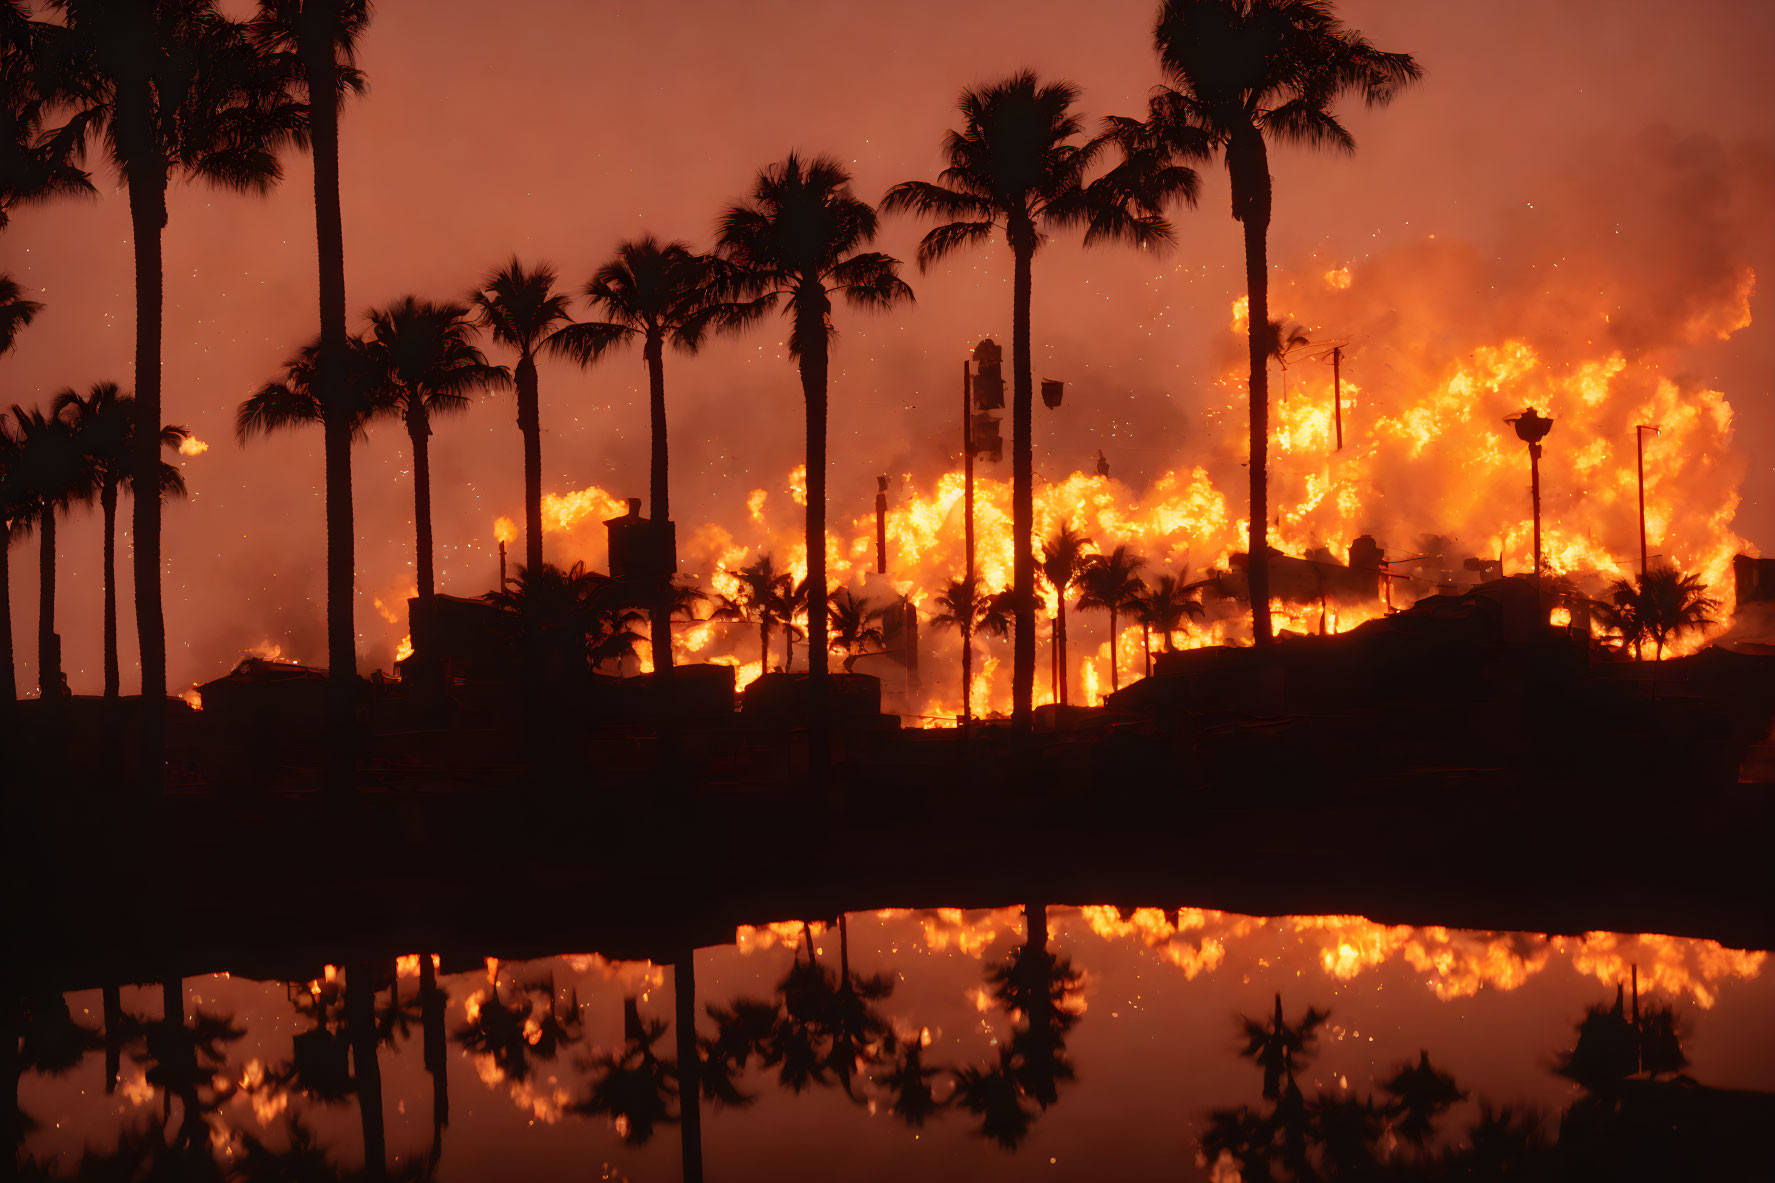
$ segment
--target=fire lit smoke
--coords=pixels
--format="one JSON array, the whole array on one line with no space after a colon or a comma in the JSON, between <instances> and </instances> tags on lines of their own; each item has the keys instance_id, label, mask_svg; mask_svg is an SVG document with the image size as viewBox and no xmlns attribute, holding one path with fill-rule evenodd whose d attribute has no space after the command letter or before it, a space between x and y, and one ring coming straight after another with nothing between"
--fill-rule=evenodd
<instances>
[{"instance_id":1,"label":"fire lit smoke","mask_svg":"<svg viewBox=\"0 0 1775 1183\"><path fill-rule=\"evenodd\" d=\"M194 435L187 435L180 443L178 450L181 455L188 456L195 456L200 455L208 451L210 447L208 443L198 438Z\"/></svg>"}]
</instances>

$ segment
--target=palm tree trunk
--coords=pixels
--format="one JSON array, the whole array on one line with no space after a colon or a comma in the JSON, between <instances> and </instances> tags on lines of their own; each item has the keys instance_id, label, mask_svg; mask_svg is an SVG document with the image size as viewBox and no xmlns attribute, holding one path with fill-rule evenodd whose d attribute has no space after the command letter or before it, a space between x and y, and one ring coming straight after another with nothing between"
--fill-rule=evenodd
<instances>
[{"instance_id":1,"label":"palm tree trunk","mask_svg":"<svg viewBox=\"0 0 1775 1183\"><path fill-rule=\"evenodd\" d=\"M333 35L337 26L337 0L310 0L319 11L310 14L301 49L304 72L309 81L310 133L313 154L320 334L319 380L322 405L325 482L328 685L334 740L328 746L336 785L344 785L351 763L349 736L353 732L356 680L355 615L355 536L351 458L351 409L343 368L347 344L343 233L339 177L338 94L332 80L335 68Z\"/></svg>"},{"instance_id":2,"label":"palm tree trunk","mask_svg":"<svg viewBox=\"0 0 1775 1183\"><path fill-rule=\"evenodd\" d=\"M526 351L520 356L516 369L515 380L518 409L518 423L523 437L525 502L525 559L527 571L539 576L543 566L541 501L542 497L540 422L538 375L533 357Z\"/></svg>"},{"instance_id":3,"label":"palm tree trunk","mask_svg":"<svg viewBox=\"0 0 1775 1183\"><path fill-rule=\"evenodd\" d=\"M39 689L40 699L46 703L57 701L60 695L60 665L55 624L56 572L56 544L55 511L52 505L42 504L39 520L40 561L40 599L38 637Z\"/></svg>"},{"instance_id":4,"label":"palm tree trunk","mask_svg":"<svg viewBox=\"0 0 1775 1183\"><path fill-rule=\"evenodd\" d=\"M651 333L644 347L644 356L648 371L650 416L650 509L657 529L663 531L670 518L669 491L669 453L663 370L663 341ZM669 580L651 609L650 632L653 639L653 659L656 672L669 673L673 665L671 637L671 597Z\"/></svg>"},{"instance_id":5,"label":"palm tree trunk","mask_svg":"<svg viewBox=\"0 0 1775 1183\"><path fill-rule=\"evenodd\" d=\"M161 387L163 292L162 234L166 220L164 161L153 145L153 131L144 127L125 132L131 144L129 192L135 269L136 325L133 487L146 493L132 498L132 551L142 699L140 749L144 777L150 787L159 784L164 774L166 669L165 630L162 599L159 476L160 427L163 421ZM130 121L146 125L150 101L145 78L128 104Z\"/></svg>"},{"instance_id":6,"label":"palm tree trunk","mask_svg":"<svg viewBox=\"0 0 1775 1183\"><path fill-rule=\"evenodd\" d=\"M386 1144L380 1071L378 1059L373 986L370 980L371 967L364 962L348 967L346 980L347 1024L351 1049L353 1078L359 1106L363 1136L365 1176L373 1180L384 1178L386 1171Z\"/></svg>"},{"instance_id":7,"label":"palm tree trunk","mask_svg":"<svg viewBox=\"0 0 1775 1183\"><path fill-rule=\"evenodd\" d=\"M798 325L798 339L807 344L799 362L806 410L807 496L805 533L808 563L807 589L809 668L809 763L811 788L822 789L830 761L827 692L828 657L826 539L826 494L828 387L828 347L823 310L799 309L797 315L804 323Z\"/></svg>"},{"instance_id":8,"label":"palm tree trunk","mask_svg":"<svg viewBox=\"0 0 1775 1183\"><path fill-rule=\"evenodd\" d=\"M1254 128L1236 137L1228 149L1229 170L1235 173L1234 187L1240 194L1234 210L1243 227L1248 303L1249 401L1249 497L1248 582L1252 614L1254 644L1266 644L1273 639L1270 608L1267 532L1267 448L1268 414L1267 379L1268 344L1264 335L1269 324L1267 294L1267 235L1271 206L1271 184L1262 134Z\"/></svg>"},{"instance_id":9,"label":"palm tree trunk","mask_svg":"<svg viewBox=\"0 0 1775 1183\"><path fill-rule=\"evenodd\" d=\"M1152 662L1150 640L1150 625L1143 620L1143 644L1144 666L1144 676L1150 677L1152 672Z\"/></svg>"},{"instance_id":10,"label":"palm tree trunk","mask_svg":"<svg viewBox=\"0 0 1775 1183\"><path fill-rule=\"evenodd\" d=\"M429 468L429 424L421 410L408 416L408 429L413 451L416 543L416 587L419 612L417 626L412 629L412 642L419 661L422 684L430 691L437 691L441 675L432 641L432 632L435 594Z\"/></svg>"},{"instance_id":11,"label":"palm tree trunk","mask_svg":"<svg viewBox=\"0 0 1775 1183\"><path fill-rule=\"evenodd\" d=\"M1118 615L1117 609L1113 605L1109 608L1111 672L1112 692L1119 690L1119 676L1118 643L1119 638Z\"/></svg>"},{"instance_id":12,"label":"palm tree trunk","mask_svg":"<svg viewBox=\"0 0 1775 1183\"><path fill-rule=\"evenodd\" d=\"M792 671L793 626L792 615L785 623L785 657L783 669L786 673Z\"/></svg>"},{"instance_id":13,"label":"palm tree trunk","mask_svg":"<svg viewBox=\"0 0 1775 1183\"><path fill-rule=\"evenodd\" d=\"M448 1124L449 1114L447 1074L447 1048L445 1024L445 1000L438 986L431 955L421 953L420 958L420 995L423 1030L423 1065L433 1080L432 1119L434 1134L434 1154L441 1152L441 1131Z\"/></svg>"},{"instance_id":14,"label":"palm tree trunk","mask_svg":"<svg viewBox=\"0 0 1775 1183\"><path fill-rule=\"evenodd\" d=\"M0 706L0 722L6 722L17 696L15 660L10 604L10 561L11 521L0 508L0 652L5 662L4 704Z\"/></svg>"},{"instance_id":15,"label":"palm tree trunk","mask_svg":"<svg viewBox=\"0 0 1775 1183\"><path fill-rule=\"evenodd\" d=\"M761 614L760 628L761 646L760 677L768 671L768 654L770 627L768 615Z\"/></svg>"},{"instance_id":16,"label":"palm tree trunk","mask_svg":"<svg viewBox=\"0 0 1775 1183\"><path fill-rule=\"evenodd\" d=\"M1033 241L1014 246L1013 333L1013 536L1014 558L1013 734L1021 737L1031 735L1035 656L1033 514L1032 374L1030 313ZM1033 228L1027 235L1033 240Z\"/></svg>"},{"instance_id":17,"label":"palm tree trunk","mask_svg":"<svg viewBox=\"0 0 1775 1183\"><path fill-rule=\"evenodd\" d=\"M962 641L962 711L964 726L971 723L972 717L971 703L972 657L971 628L964 625L961 631Z\"/></svg>"},{"instance_id":18,"label":"palm tree trunk","mask_svg":"<svg viewBox=\"0 0 1775 1183\"><path fill-rule=\"evenodd\" d=\"M701 1183L703 1176L702 1145L700 1119L700 1062L696 1034L696 990L694 960L695 950L689 946L680 951L674 962L675 1019L680 1098L682 1183Z\"/></svg>"},{"instance_id":19,"label":"palm tree trunk","mask_svg":"<svg viewBox=\"0 0 1775 1183\"><path fill-rule=\"evenodd\" d=\"M101 495L103 515L103 633L104 655L104 698L117 699L120 693L120 676L117 649L117 616L115 576L115 541L118 488L115 476L107 476Z\"/></svg>"},{"instance_id":20,"label":"palm tree trunk","mask_svg":"<svg viewBox=\"0 0 1775 1183\"><path fill-rule=\"evenodd\" d=\"M1059 687L1058 700L1062 705L1069 703L1069 671L1067 663L1067 638L1065 604L1066 588L1062 587L1058 591L1057 626L1057 636L1059 671Z\"/></svg>"}]
</instances>

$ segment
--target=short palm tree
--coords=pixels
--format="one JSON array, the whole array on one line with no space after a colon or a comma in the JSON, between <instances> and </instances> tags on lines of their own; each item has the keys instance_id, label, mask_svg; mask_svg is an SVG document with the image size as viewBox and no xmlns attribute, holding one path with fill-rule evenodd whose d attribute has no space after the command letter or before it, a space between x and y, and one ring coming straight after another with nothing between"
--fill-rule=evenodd
<instances>
[{"instance_id":1,"label":"short palm tree","mask_svg":"<svg viewBox=\"0 0 1775 1183\"><path fill-rule=\"evenodd\" d=\"M1084 229L1084 242L1124 241L1153 248L1171 241L1171 230L1158 208L1177 193L1193 200L1197 180L1193 171L1178 163L1137 176L1127 173L1090 182L1086 176L1103 151L1099 140L1082 140L1083 123L1075 108L1080 91L1068 82L1045 82L1028 70L982 88L963 90L958 103L964 126L944 137L945 167L937 182L911 181L893 187L883 201L883 210L909 212L944 222L924 235L917 254L921 269L963 247L983 243L1001 229L1013 258L1012 369L1014 591L1017 595L1013 669L1013 724L1020 734L1031 730L1035 665L1035 591L1032 422L1033 390L1030 314L1032 259L1051 231Z\"/></svg>"},{"instance_id":2,"label":"short palm tree","mask_svg":"<svg viewBox=\"0 0 1775 1183\"><path fill-rule=\"evenodd\" d=\"M741 584L736 606L747 618L756 620L760 628L760 676L767 671L771 629L781 617L781 606L793 591L793 579L789 573L775 567L773 557L766 552L745 568L729 573Z\"/></svg>"},{"instance_id":3,"label":"short palm tree","mask_svg":"<svg viewBox=\"0 0 1775 1183\"><path fill-rule=\"evenodd\" d=\"M1623 648L1631 648L1636 662L1642 658L1643 645L1650 636L1650 629L1636 582L1620 579L1610 585L1607 599L1594 602L1593 613L1604 629L1618 637Z\"/></svg>"},{"instance_id":4,"label":"short palm tree","mask_svg":"<svg viewBox=\"0 0 1775 1183\"><path fill-rule=\"evenodd\" d=\"M934 598L938 610L932 617L932 624L939 629L956 629L962 636L962 716L965 727L973 718L971 697L973 656L972 637L982 631L1001 637L1009 632L1013 620L1005 594L992 595L986 592L981 577L974 575L950 580Z\"/></svg>"},{"instance_id":5,"label":"short palm tree","mask_svg":"<svg viewBox=\"0 0 1775 1183\"><path fill-rule=\"evenodd\" d=\"M57 393L53 402L54 414L68 424L88 465L103 512L103 603L104 697L114 699L120 694L115 581L116 515L119 492L125 485L134 491L132 456L135 416L133 400L114 382L95 383L84 396L70 388ZM184 496L185 486L179 466L161 462L157 495L168 498ZM189 435L186 429L166 424L160 431L160 446L176 451Z\"/></svg>"},{"instance_id":6,"label":"short palm tree","mask_svg":"<svg viewBox=\"0 0 1775 1183\"><path fill-rule=\"evenodd\" d=\"M56 37L50 61L56 103L72 112L69 126L102 143L129 199L135 268L136 338L134 388L138 421L133 462L138 486L154 485L161 465L158 437L162 421L163 234L168 214L167 194L171 178L182 175L240 192L264 193L281 177L276 150L303 131L302 111L289 101L282 74L251 44L243 24L226 17L214 0L169 0L153 4L122 4L107 0L53 0L65 32ZM140 496L133 502L132 551L143 699L157 703L166 693L165 627L162 600L160 499ZM158 778L164 765L164 734L160 711L144 712L141 755L146 776Z\"/></svg>"},{"instance_id":7,"label":"short palm tree","mask_svg":"<svg viewBox=\"0 0 1775 1183\"><path fill-rule=\"evenodd\" d=\"M249 40L286 84L290 98L303 115L314 164L313 184L317 248L319 336L316 343L317 391L321 403L340 408L323 427L326 496L328 665L335 727L343 732L351 718L356 687L355 578L355 536L351 460L353 399L346 355L352 346L347 327L344 244L340 190L339 120L344 96L364 91L363 77L356 65L356 46L370 24L370 0L261 0L248 28ZM329 746L343 752L347 745L336 743Z\"/></svg>"},{"instance_id":8,"label":"short palm tree","mask_svg":"<svg viewBox=\"0 0 1775 1183\"><path fill-rule=\"evenodd\" d=\"M435 302L408 296L370 314L371 327L365 354L374 371L377 391L371 402L385 413L401 417L412 446L414 473L417 596L422 620L430 621L435 591L432 535L429 442L434 418L465 412L475 390L507 387L511 378L505 368L491 365L470 340L474 331L466 304ZM430 664L428 641L417 628L413 637L415 653L424 667Z\"/></svg>"},{"instance_id":9,"label":"short palm tree","mask_svg":"<svg viewBox=\"0 0 1775 1183\"><path fill-rule=\"evenodd\" d=\"M1318 1030L1329 1019L1329 1014L1310 1007L1296 1024L1289 1024L1285 1019L1280 994L1276 993L1272 1018L1266 1022L1242 1016L1241 1025L1247 1043L1242 1054L1264 1070L1263 1098L1277 1101L1284 1086L1293 1089L1297 1072L1305 1067L1315 1053Z\"/></svg>"},{"instance_id":10,"label":"short palm tree","mask_svg":"<svg viewBox=\"0 0 1775 1183\"><path fill-rule=\"evenodd\" d=\"M1054 695L1057 703L1066 704L1069 700L1069 670L1066 654L1066 601L1069 589L1081 572L1093 541L1078 531L1069 520L1063 520L1053 535L1043 542L1040 563L1042 573L1056 593L1057 600L1054 643L1055 648Z\"/></svg>"},{"instance_id":11,"label":"short palm tree","mask_svg":"<svg viewBox=\"0 0 1775 1183\"><path fill-rule=\"evenodd\" d=\"M640 344L649 382L650 461L649 502L653 521L670 521L668 434L663 361L665 344L693 354L729 306L719 298L716 276L723 270L716 260L697 254L683 241L662 242L651 234L620 243L611 259L600 267L583 289L595 315L604 319L586 322L563 332L563 348L586 365L613 348L632 342ZM669 637L669 614L661 602L652 610L654 634ZM656 668L670 669L672 656L670 645L657 647Z\"/></svg>"},{"instance_id":12,"label":"short palm tree","mask_svg":"<svg viewBox=\"0 0 1775 1183\"><path fill-rule=\"evenodd\" d=\"M806 541L809 603L824 606L828 595L826 533L827 430L830 347L834 329L831 313L835 297L857 308L885 310L912 301L911 288L900 278L898 260L870 249L879 228L875 209L852 193L850 175L835 159L792 154L759 172L747 199L729 206L718 221L717 254L732 269L729 290L748 301L735 310L740 321L780 306L790 323L787 345L799 368L806 415ZM810 768L817 784L829 762L826 692L828 653L826 612L810 613Z\"/></svg>"},{"instance_id":13,"label":"short palm tree","mask_svg":"<svg viewBox=\"0 0 1775 1183\"><path fill-rule=\"evenodd\" d=\"M88 500L94 492L93 474L68 423L53 415L15 405L12 410L19 451L12 475L15 494L24 513L14 521L37 529L40 547L40 593L38 639L38 691L45 702L59 697L62 691L59 638L55 626L56 594L56 518L74 505Z\"/></svg>"},{"instance_id":14,"label":"short palm tree","mask_svg":"<svg viewBox=\"0 0 1775 1183\"><path fill-rule=\"evenodd\" d=\"M481 325L496 342L517 352L517 362L513 372L518 408L517 422L523 437L525 493L525 564L539 570L542 563L542 487L540 404L536 358L539 353L566 353L569 333L573 330L566 294L555 290L556 271L545 263L528 268L515 257L484 277L471 298Z\"/></svg>"},{"instance_id":15,"label":"short palm tree","mask_svg":"<svg viewBox=\"0 0 1775 1183\"><path fill-rule=\"evenodd\" d=\"M1719 599L1706 596L1707 586L1695 573L1685 573L1667 565L1646 571L1633 585L1622 579L1612 586L1610 595L1615 607L1608 619L1622 613L1616 627L1636 629L1640 637L1654 641L1656 659L1660 661L1667 643L1689 632L1703 631L1717 623L1710 614L1721 606Z\"/></svg>"},{"instance_id":16,"label":"short palm tree","mask_svg":"<svg viewBox=\"0 0 1775 1183\"><path fill-rule=\"evenodd\" d=\"M1144 588L1139 572L1145 567L1145 559L1131 552L1125 545L1118 545L1111 552L1089 556L1078 580L1082 593L1076 606L1082 610L1102 610L1108 612L1112 691L1119 688L1118 641L1120 613L1135 607Z\"/></svg>"},{"instance_id":17,"label":"short palm tree","mask_svg":"<svg viewBox=\"0 0 1775 1183\"><path fill-rule=\"evenodd\" d=\"M1150 629L1158 629L1166 652L1174 652L1174 635L1189 620L1200 620L1204 615L1204 607L1176 576L1167 574L1159 577L1144 589L1137 606L1144 624Z\"/></svg>"},{"instance_id":18,"label":"short palm tree","mask_svg":"<svg viewBox=\"0 0 1775 1183\"><path fill-rule=\"evenodd\" d=\"M1338 99L1354 93L1372 106L1384 104L1422 73L1411 55L1378 51L1358 32L1343 25L1329 0L1162 0L1154 34L1163 76L1144 120L1113 119L1110 127L1135 172L1141 162L1160 167L1221 155L1231 180L1233 216L1243 227L1248 301L1250 586L1254 640L1262 645L1273 638L1269 604L1267 474L1268 410L1267 364L1274 344L1268 305L1267 232L1271 214L1272 181L1266 152L1269 141L1354 151L1354 139L1332 111Z\"/></svg>"},{"instance_id":19,"label":"short palm tree","mask_svg":"<svg viewBox=\"0 0 1775 1183\"><path fill-rule=\"evenodd\" d=\"M840 587L831 594L828 603L828 615L833 647L846 654L844 665L846 672L851 672L857 659L864 654L882 649L885 645L885 636L879 623L886 609L877 607L871 598L854 595L848 588Z\"/></svg>"}]
</instances>

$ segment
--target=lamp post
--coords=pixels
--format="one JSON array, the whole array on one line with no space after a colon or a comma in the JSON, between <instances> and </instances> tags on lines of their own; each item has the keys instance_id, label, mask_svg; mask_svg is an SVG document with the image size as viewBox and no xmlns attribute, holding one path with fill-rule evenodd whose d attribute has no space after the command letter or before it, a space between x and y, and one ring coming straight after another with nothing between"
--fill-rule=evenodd
<instances>
[{"instance_id":1,"label":"lamp post","mask_svg":"<svg viewBox=\"0 0 1775 1183\"><path fill-rule=\"evenodd\" d=\"M1537 587L1541 584L1542 559L1541 516L1538 465L1542 452L1541 440L1550 432L1553 420L1539 414L1535 408L1529 407L1515 416L1507 417L1505 421L1512 424L1519 438L1527 444L1531 463L1531 490L1533 517L1534 571Z\"/></svg>"},{"instance_id":2,"label":"lamp post","mask_svg":"<svg viewBox=\"0 0 1775 1183\"><path fill-rule=\"evenodd\" d=\"M1642 585L1648 570L1648 551L1645 516L1644 449L1644 433L1648 431L1658 434L1661 430L1660 426L1640 424L1636 426L1636 440L1638 488L1638 514L1641 556L1641 571Z\"/></svg>"}]
</instances>

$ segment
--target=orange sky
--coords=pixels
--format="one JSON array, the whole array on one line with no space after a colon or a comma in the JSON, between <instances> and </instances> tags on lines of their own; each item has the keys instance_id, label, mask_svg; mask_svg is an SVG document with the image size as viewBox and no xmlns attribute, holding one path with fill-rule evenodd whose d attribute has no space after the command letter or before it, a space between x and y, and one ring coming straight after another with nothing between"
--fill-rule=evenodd
<instances>
[{"instance_id":1,"label":"orange sky","mask_svg":"<svg viewBox=\"0 0 1775 1183\"><path fill-rule=\"evenodd\" d=\"M933 175L957 88L1027 65L1081 84L1087 114L1133 113L1156 76L1149 41L1151 2L1009 2L580 4L383 0L361 53L372 91L346 112L343 167L348 296L353 313L403 294L456 295L509 253L552 260L575 289L621 237L648 230L707 246L713 214L762 166L794 147L839 155L871 200L897 180ZM1682 360L1737 408L1737 448L1751 456L1737 532L1775 550L1775 421L1770 194L1775 188L1775 89L1763 59L1775 36L1775 8L1763 3L1367 3L1340 6L1379 46L1416 53L1427 80L1385 112L1350 114L1362 150L1355 159L1278 151L1271 259L1284 270L1355 262L1435 236L1470 240L1515 266L1554 266L1560 234L1597 233L1640 210L1660 178L1626 176L1619 206L1595 184L1649 127L1717 139L1730 189L1761 214L1718 226L1729 256L1764 276L1749 329ZM169 678L174 687L222 673L243 647L271 638L301 660L322 660L322 505L318 435L234 444L232 410L315 326L313 221L308 160L291 156L284 185L266 200L175 189L166 239L166 414L214 446L184 467L194 498L167 511ZM1238 240L1221 173L1209 172L1200 211L1179 214L1177 247L1159 257L1055 243L1036 262L1034 317L1038 375L1069 379L1067 409L1038 420L1038 468L1056 475L1089 465L1098 447L1135 483L1214 445L1204 418L1229 303L1243 289ZM919 305L888 317L841 314L832 396L833 513L865 509L877 472L936 468L946 455L956 359L980 335L1008 336L1008 260L995 248L912 279ZM0 263L48 306L0 369L5 402L44 402L61 386L131 378L133 314L127 206L104 176L101 199L23 211L0 243ZM779 484L801 453L799 392L774 325L692 359L668 358L676 515L681 523L743 515L749 489ZM492 519L518 510L521 448L509 403L493 399L439 430L433 446L440 588L474 593L492 583ZM542 372L546 487L644 493L647 440L639 355L583 372L551 363ZM387 666L393 641L371 605L411 586L411 493L404 436L386 427L356 453L363 661ZM82 693L99 689L97 514L78 514L63 533L59 618L71 684ZM34 686L35 550L20 544L11 554L18 685ZM884 247L909 259L920 227L891 222ZM136 654L126 608L122 653L128 690Z\"/></svg>"}]
</instances>

